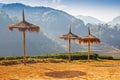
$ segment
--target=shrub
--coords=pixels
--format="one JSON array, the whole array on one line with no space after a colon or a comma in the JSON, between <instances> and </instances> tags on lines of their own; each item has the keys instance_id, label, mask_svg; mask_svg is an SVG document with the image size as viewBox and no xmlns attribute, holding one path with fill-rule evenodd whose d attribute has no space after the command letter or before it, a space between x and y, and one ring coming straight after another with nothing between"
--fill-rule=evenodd
<instances>
[{"instance_id":1,"label":"shrub","mask_svg":"<svg viewBox=\"0 0 120 80\"><path fill-rule=\"evenodd\" d=\"M0 57L0 60L5 60L5 57Z\"/></svg>"},{"instance_id":2,"label":"shrub","mask_svg":"<svg viewBox=\"0 0 120 80\"><path fill-rule=\"evenodd\" d=\"M68 59L68 53L56 53L52 54L47 54L36 56L26 56L27 59L31 58L32 59L45 59L49 58L60 59ZM88 53L86 52L74 52L72 53L71 54L71 60L87 60L88 56ZM102 59L110 59L108 60L115 59L113 57L109 56L99 56L98 54L92 53L90 55L90 59L91 59L95 60L99 58ZM0 60L16 60L23 59L23 56L10 56L6 57L0 57Z\"/></svg>"},{"instance_id":3,"label":"shrub","mask_svg":"<svg viewBox=\"0 0 120 80\"><path fill-rule=\"evenodd\" d=\"M112 60L115 59L111 56L99 56L100 59L105 59Z\"/></svg>"},{"instance_id":4,"label":"shrub","mask_svg":"<svg viewBox=\"0 0 120 80\"><path fill-rule=\"evenodd\" d=\"M88 58L87 52L73 52L75 53L71 53L71 59L74 60L84 60ZM49 58L62 59L68 59L68 53L59 53L57 54L51 54L47 55L49 54L45 55L42 55L41 58ZM91 59L97 59L99 55L94 53L91 53L90 56Z\"/></svg>"},{"instance_id":5,"label":"shrub","mask_svg":"<svg viewBox=\"0 0 120 80\"><path fill-rule=\"evenodd\" d=\"M5 65L6 66L11 65L15 65L19 63L17 60L5 60L7 61L2 61L0 65Z\"/></svg>"}]
</instances>

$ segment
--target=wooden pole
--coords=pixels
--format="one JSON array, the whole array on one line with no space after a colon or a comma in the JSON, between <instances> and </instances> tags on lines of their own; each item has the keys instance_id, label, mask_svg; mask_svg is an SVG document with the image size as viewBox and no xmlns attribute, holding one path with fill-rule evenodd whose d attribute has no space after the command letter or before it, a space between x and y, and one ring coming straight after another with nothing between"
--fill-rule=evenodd
<instances>
[{"instance_id":1,"label":"wooden pole","mask_svg":"<svg viewBox=\"0 0 120 80\"><path fill-rule=\"evenodd\" d=\"M88 62L90 62L90 39L88 42Z\"/></svg>"},{"instance_id":2,"label":"wooden pole","mask_svg":"<svg viewBox=\"0 0 120 80\"><path fill-rule=\"evenodd\" d=\"M68 57L70 63L71 61L71 39L69 39L68 42Z\"/></svg>"},{"instance_id":3,"label":"wooden pole","mask_svg":"<svg viewBox=\"0 0 120 80\"><path fill-rule=\"evenodd\" d=\"M23 50L24 54L24 60L23 61L25 66L26 64L26 32L24 30L23 35L23 44L24 52Z\"/></svg>"}]
</instances>

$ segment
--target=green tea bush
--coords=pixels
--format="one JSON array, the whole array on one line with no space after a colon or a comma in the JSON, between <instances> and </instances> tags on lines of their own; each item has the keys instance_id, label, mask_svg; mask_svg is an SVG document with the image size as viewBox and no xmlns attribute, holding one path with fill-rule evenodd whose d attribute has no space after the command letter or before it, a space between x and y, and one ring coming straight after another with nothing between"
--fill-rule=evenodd
<instances>
[{"instance_id":1,"label":"green tea bush","mask_svg":"<svg viewBox=\"0 0 120 80\"><path fill-rule=\"evenodd\" d=\"M5 60L5 57L0 57L0 60Z\"/></svg>"},{"instance_id":2,"label":"green tea bush","mask_svg":"<svg viewBox=\"0 0 120 80\"><path fill-rule=\"evenodd\" d=\"M111 56L99 56L99 59L104 59L111 60L115 59Z\"/></svg>"},{"instance_id":3,"label":"green tea bush","mask_svg":"<svg viewBox=\"0 0 120 80\"><path fill-rule=\"evenodd\" d=\"M68 59L68 53L55 53L51 54L42 54L38 56L26 56L27 59L45 59L49 58L60 59ZM71 59L74 60L87 60L88 56L88 53L86 52L75 52L71 53ZM90 59L97 60L98 58L101 59L105 59L111 60L115 59L111 56L99 56L99 55L95 53L91 53L90 55ZM10 56L6 57L0 57L0 60L18 60L23 59L23 56Z\"/></svg>"},{"instance_id":4,"label":"green tea bush","mask_svg":"<svg viewBox=\"0 0 120 80\"><path fill-rule=\"evenodd\" d=\"M7 60L0 62L0 65L5 65L6 66L11 65L15 65L21 63L19 61L15 60Z\"/></svg>"}]
</instances>

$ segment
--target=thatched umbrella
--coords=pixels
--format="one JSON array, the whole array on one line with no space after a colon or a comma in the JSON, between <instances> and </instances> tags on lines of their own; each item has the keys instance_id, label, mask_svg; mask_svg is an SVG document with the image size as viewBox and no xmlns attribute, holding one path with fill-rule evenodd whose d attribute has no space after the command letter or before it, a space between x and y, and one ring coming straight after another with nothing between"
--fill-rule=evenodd
<instances>
[{"instance_id":1,"label":"thatched umbrella","mask_svg":"<svg viewBox=\"0 0 120 80\"><path fill-rule=\"evenodd\" d=\"M8 29L11 31L13 31L14 28L18 29L19 31L23 32L23 40L24 54L24 65L26 65L26 31L33 32L39 32L40 29L39 26L37 26L26 21L25 18L24 14L24 10L23 9L22 16L22 21L19 22L8 26Z\"/></svg>"},{"instance_id":2,"label":"thatched umbrella","mask_svg":"<svg viewBox=\"0 0 120 80\"><path fill-rule=\"evenodd\" d=\"M82 41L84 43L88 43L88 63L90 59L90 43L96 43L94 44L100 43L100 39L97 38L90 33L90 30L88 26L88 35L83 38ZM81 40L79 40L79 45L81 42Z\"/></svg>"},{"instance_id":3,"label":"thatched umbrella","mask_svg":"<svg viewBox=\"0 0 120 80\"><path fill-rule=\"evenodd\" d=\"M63 35L59 37L61 39L68 40L68 55L69 63L71 60L71 40L76 40L77 39L81 40L81 38L80 37L76 35L71 32L71 25L69 28L69 32L68 33Z\"/></svg>"}]
</instances>

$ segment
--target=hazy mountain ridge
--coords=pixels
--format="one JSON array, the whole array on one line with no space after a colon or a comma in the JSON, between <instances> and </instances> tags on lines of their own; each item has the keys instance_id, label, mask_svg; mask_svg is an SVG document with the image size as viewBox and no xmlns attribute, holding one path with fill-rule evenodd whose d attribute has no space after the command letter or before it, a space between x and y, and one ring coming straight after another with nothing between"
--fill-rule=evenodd
<instances>
[{"instance_id":1,"label":"hazy mountain ridge","mask_svg":"<svg viewBox=\"0 0 120 80\"><path fill-rule=\"evenodd\" d=\"M5 14L1 13L0 14L0 22L4 24L0 24L0 43L1 41L0 46L0 56L13 56L13 55L15 56L22 55L23 51L22 48L23 50L22 45L23 47L22 42L22 33L17 30L15 30L12 32L8 31L7 27L8 25L13 23L12 19L10 19L8 15L4 13ZM45 36L42 32L38 33L31 33L27 32L27 52L28 54L26 55L38 55L42 53L42 54L45 53L52 53L66 51L56 43L50 39ZM34 37L31 37L32 36Z\"/></svg>"},{"instance_id":2,"label":"hazy mountain ridge","mask_svg":"<svg viewBox=\"0 0 120 80\"><path fill-rule=\"evenodd\" d=\"M96 53L98 53L100 55L106 55L111 56L115 58L120 58L120 49L118 49L113 46L107 44L103 42L102 41L99 45L97 44L91 44L91 52ZM81 46L83 50L83 51L87 51L87 44L85 45L82 44Z\"/></svg>"},{"instance_id":3,"label":"hazy mountain ridge","mask_svg":"<svg viewBox=\"0 0 120 80\"><path fill-rule=\"evenodd\" d=\"M87 35L87 27L91 27L91 32L94 36L95 35L100 38L102 42L106 42L106 43L116 47L119 48L120 48L120 45L118 45L119 41L119 35L115 35L118 34L119 34L120 31L119 31L116 29L109 28L109 25L105 24L101 24L93 26L93 24L85 25L84 26L84 22L81 20L77 19L74 17L70 15L65 12L59 10L51 9L53 8L39 7L34 7L26 6L22 4L16 3L18 4L12 4L4 5L1 10L6 13L10 16L12 22L10 24L14 22L17 22L17 18L18 18L18 22L21 18L22 9L24 8L25 12L26 20L35 24L39 25L41 27L41 31L43 32L43 34L39 33L37 34L32 33L28 34L28 44L30 44L28 47L28 50L32 50L27 53L35 52L34 56L35 55L43 52L45 53L49 52L53 53L57 51L56 50L60 51L64 51L63 49L59 48L61 45L65 45L65 49L67 50L67 42L59 39L59 36L68 32L68 25L71 24L72 30L72 32L78 35L82 36L82 37ZM85 50L84 47L79 46L75 44L73 44L72 49L72 51L76 51ZM8 33L5 35L10 34L13 36L14 34L23 36L18 32L14 31L12 33ZM22 48L17 48L18 52L17 50L15 53L20 52L22 53ZM18 39L22 41L22 37L21 39L18 35L15 45L16 44ZM100 46L95 48L99 49L100 47L105 51L105 48L102 48L103 47L98 45L100 44L97 45ZM31 44L32 44L35 46L30 47ZM31 35L36 37L30 37ZM56 42L60 44L59 45L57 44L56 43ZM48 40L48 37L49 37L50 40ZM50 50L45 50L45 49L49 49ZM20 44L21 46L22 47L22 44ZM106 46L105 43L104 46ZM55 48L56 45L57 48ZM43 35L44 34L45 32L45 35ZM41 42L44 41L46 42ZM45 36L43 37L41 36ZM47 37L45 37L46 35ZM51 41L52 39L52 43ZM52 45L53 43L54 45ZM51 46L55 46L53 47ZM12 51L14 51L13 49ZM18 6L20 7L17 7ZM109 36L110 35L112 36ZM36 43L33 43L34 42ZM47 42L49 43L46 43Z\"/></svg>"},{"instance_id":4,"label":"hazy mountain ridge","mask_svg":"<svg viewBox=\"0 0 120 80\"><path fill-rule=\"evenodd\" d=\"M0 3L0 8L5 4Z\"/></svg>"},{"instance_id":5,"label":"hazy mountain ridge","mask_svg":"<svg viewBox=\"0 0 120 80\"><path fill-rule=\"evenodd\" d=\"M75 17L82 20L83 20L85 24L89 24L87 23L94 24L103 24L104 22L99 20L96 18L89 16L85 16L79 15Z\"/></svg>"},{"instance_id":6,"label":"hazy mountain ridge","mask_svg":"<svg viewBox=\"0 0 120 80\"><path fill-rule=\"evenodd\" d=\"M120 38L119 33L120 35L120 29L119 31L120 27L120 23L119 25L120 21L119 23L120 17L119 16L115 18L111 21L111 23L115 23L113 24L115 25L107 23L102 23L96 24L98 23L95 24L91 22L85 25L88 27L90 27L92 34L96 35L97 36L101 39L101 41L106 43L110 45L120 49L120 45L119 44ZM93 18L96 23L97 21L96 22L94 18Z\"/></svg>"},{"instance_id":7,"label":"hazy mountain ridge","mask_svg":"<svg viewBox=\"0 0 120 80\"><path fill-rule=\"evenodd\" d=\"M81 19L83 21L84 21L85 24L89 24L87 23L93 24L97 24L95 25L102 24L106 24L114 26L118 24L120 24L120 16L116 16L115 19L114 17L112 21L106 22L100 20L91 16L87 16L80 15L76 16L76 18Z\"/></svg>"},{"instance_id":8,"label":"hazy mountain ridge","mask_svg":"<svg viewBox=\"0 0 120 80\"><path fill-rule=\"evenodd\" d=\"M107 24L113 25L120 24L120 16L115 17L112 21L111 21Z\"/></svg>"},{"instance_id":9,"label":"hazy mountain ridge","mask_svg":"<svg viewBox=\"0 0 120 80\"><path fill-rule=\"evenodd\" d=\"M116 28L120 29L120 16L115 17L112 21L111 21L107 23L111 26L111 28L118 27Z\"/></svg>"},{"instance_id":10,"label":"hazy mountain ridge","mask_svg":"<svg viewBox=\"0 0 120 80\"><path fill-rule=\"evenodd\" d=\"M72 24L71 25L72 28L73 26L72 31L73 32L76 34L78 33L78 35L80 34L82 36L87 34L86 31L87 31L87 27L84 24L84 22L70 15L65 12L59 10L51 9L53 8L41 7L29 7L24 5L21 9L21 7L16 9L17 5L21 6L24 4L20 4L18 3L16 4L10 5L10 8L8 3L8 5L4 5L2 9L4 11L11 17L14 17L15 16L19 18L17 19L21 19L21 16L20 16L22 12L23 7L25 11L25 15L28 22L29 21L40 26L42 31L46 33L46 37L47 36L53 40L61 45L65 43L66 43L66 42L59 39L59 36L68 32L68 25ZM73 50L74 51L77 49ZM13 11L14 9L14 13Z\"/></svg>"},{"instance_id":11,"label":"hazy mountain ridge","mask_svg":"<svg viewBox=\"0 0 120 80\"><path fill-rule=\"evenodd\" d=\"M113 19L113 20L106 23L102 21L101 21L96 18L89 16L85 16L79 15L75 17L77 18L84 21L85 24L96 24L94 25L105 24L103 25L108 24L109 28L113 28L118 27L116 28L120 29L120 16L118 16L114 18Z\"/></svg>"}]
</instances>

